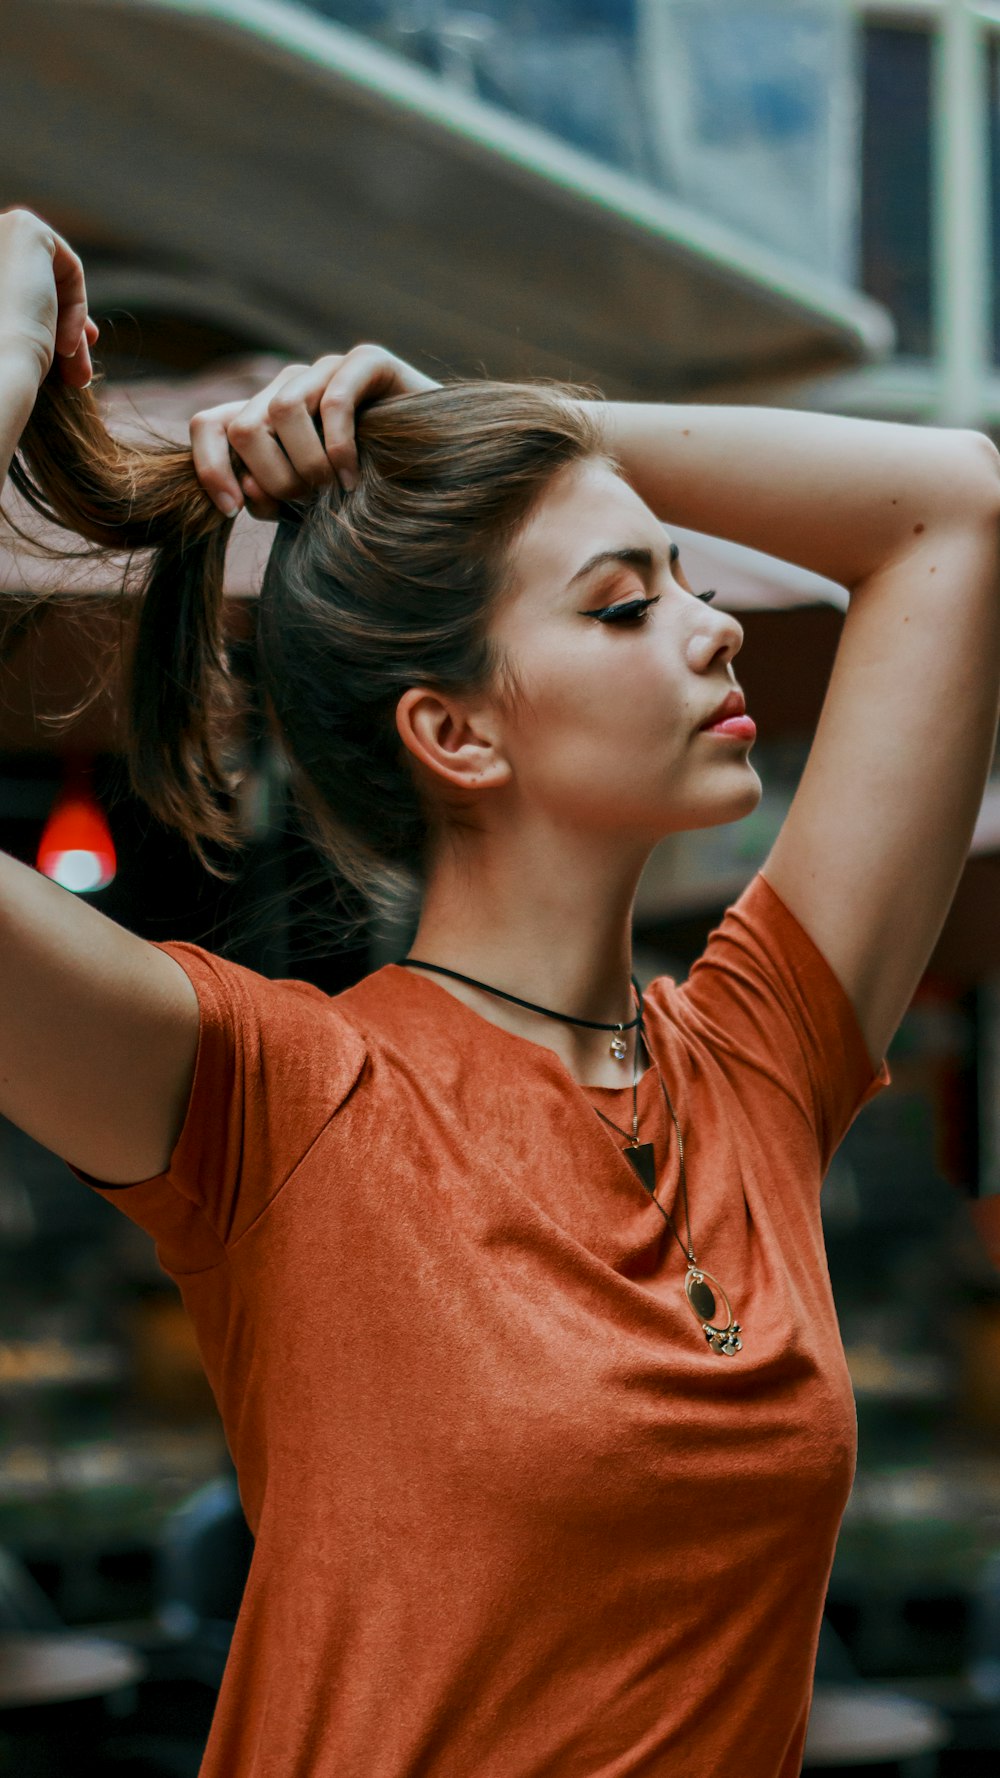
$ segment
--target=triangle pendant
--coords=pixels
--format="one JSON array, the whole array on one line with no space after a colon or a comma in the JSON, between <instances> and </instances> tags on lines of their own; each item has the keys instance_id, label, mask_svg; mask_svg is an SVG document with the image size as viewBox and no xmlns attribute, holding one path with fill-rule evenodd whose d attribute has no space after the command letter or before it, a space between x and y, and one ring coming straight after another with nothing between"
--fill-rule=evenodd
<instances>
[{"instance_id":1,"label":"triangle pendant","mask_svg":"<svg viewBox=\"0 0 1000 1778\"><path fill-rule=\"evenodd\" d=\"M654 1196L656 1188L656 1169L654 1145L650 1143L642 1143L637 1146L629 1148L623 1151L644 1188L650 1196Z\"/></svg>"}]
</instances>

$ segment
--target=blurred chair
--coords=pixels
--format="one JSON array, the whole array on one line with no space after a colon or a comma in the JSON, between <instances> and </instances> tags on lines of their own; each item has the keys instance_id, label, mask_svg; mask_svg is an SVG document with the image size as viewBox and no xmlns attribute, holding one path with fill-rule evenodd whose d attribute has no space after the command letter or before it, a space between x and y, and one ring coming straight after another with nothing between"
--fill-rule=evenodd
<instances>
[{"instance_id":1,"label":"blurred chair","mask_svg":"<svg viewBox=\"0 0 1000 1778\"><path fill-rule=\"evenodd\" d=\"M222 1476L202 1486L168 1517L155 1554L155 1607L157 1620L173 1640L174 1672L219 1689L253 1554L254 1542L243 1512L235 1476Z\"/></svg>"},{"instance_id":2,"label":"blurred chair","mask_svg":"<svg viewBox=\"0 0 1000 1778\"><path fill-rule=\"evenodd\" d=\"M848 1685L859 1680L860 1676L846 1646L825 1613L822 1618L815 1670L815 1681L820 1684Z\"/></svg>"},{"instance_id":3,"label":"blurred chair","mask_svg":"<svg viewBox=\"0 0 1000 1778\"><path fill-rule=\"evenodd\" d=\"M995 1552L984 1564L972 1597L969 1625L969 1644L968 1679L971 1689L988 1707L1000 1707L1000 1552Z\"/></svg>"},{"instance_id":4,"label":"blurred chair","mask_svg":"<svg viewBox=\"0 0 1000 1778\"><path fill-rule=\"evenodd\" d=\"M0 1544L0 1632L33 1631L46 1632L57 1631L66 1627L55 1606L24 1564L8 1549Z\"/></svg>"},{"instance_id":5,"label":"blurred chair","mask_svg":"<svg viewBox=\"0 0 1000 1778\"><path fill-rule=\"evenodd\" d=\"M10 1550L0 1545L0 1636L4 1638L2 1719L0 1764L24 1778L48 1778L54 1771L67 1771L70 1758L80 1778L103 1771L103 1762L95 1768L88 1761L104 1735L109 1718L134 1710L148 1664L138 1650L108 1637L106 1625L95 1625L95 1636L66 1625L55 1605L22 1561ZM149 1778L196 1778L196 1766L187 1772L148 1766Z\"/></svg>"},{"instance_id":6,"label":"blurred chair","mask_svg":"<svg viewBox=\"0 0 1000 1778\"><path fill-rule=\"evenodd\" d=\"M203 1485L170 1513L161 1530L154 1554L154 1613L150 1619L116 1626L116 1633L140 1648L149 1662L150 1671L137 1720L104 1739L100 1751L105 1770L129 1778L196 1778L255 1546L244 1516L235 1477L227 1474Z\"/></svg>"},{"instance_id":7,"label":"blurred chair","mask_svg":"<svg viewBox=\"0 0 1000 1778\"><path fill-rule=\"evenodd\" d=\"M965 1666L960 1673L894 1680L894 1687L906 1695L943 1710L952 1724L951 1757L960 1772L966 1755L970 1770L1000 1771L1000 1552L994 1552L984 1563L970 1594Z\"/></svg>"},{"instance_id":8,"label":"blurred chair","mask_svg":"<svg viewBox=\"0 0 1000 1778\"><path fill-rule=\"evenodd\" d=\"M882 1772L894 1769L899 1778L933 1778L938 1770L938 1752L952 1741L949 1719L929 1703L913 1698L891 1684L877 1684L861 1679L845 1645L825 1615L822 1620L815 1672L815 1688L801 1772L862 1772L875 1766Z\"/></svg>"}]
</instances>

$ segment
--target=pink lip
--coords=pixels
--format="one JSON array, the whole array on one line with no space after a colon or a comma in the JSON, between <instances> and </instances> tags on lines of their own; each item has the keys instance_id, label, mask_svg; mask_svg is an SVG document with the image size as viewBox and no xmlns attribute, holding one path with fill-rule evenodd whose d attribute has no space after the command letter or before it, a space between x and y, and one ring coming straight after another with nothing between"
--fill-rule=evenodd
<instances>
[{"instance_id":1,"label":"pink lip","mask_svg":"<svg viewBox=\"0 0 1000 1778\"><path fill-rule=\"evenodd\" d=\"M756 736L756 725L752 718L745 714L728 718L722 721L704 728L698 732L717 734L743 740L753 740Z\"/></svg>"}]
</instances>

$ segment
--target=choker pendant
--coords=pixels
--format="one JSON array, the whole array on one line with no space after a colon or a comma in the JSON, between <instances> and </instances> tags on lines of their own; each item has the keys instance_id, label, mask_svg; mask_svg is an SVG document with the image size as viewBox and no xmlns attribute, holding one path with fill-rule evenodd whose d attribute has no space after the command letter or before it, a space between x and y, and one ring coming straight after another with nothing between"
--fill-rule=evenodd
<instances>
[{"instance_id":1,"label":"choker pendant","mask_svg":"<svg viewBox=\"0 0 1000 1778\"><path fill-rule=\"evenodd\" d=\"M610 1042L610 1053L617 1061L625 1061L627 1054L627 1044L622 1032L623 1027L619 1026Z\"/></svg>"}]
</instances>

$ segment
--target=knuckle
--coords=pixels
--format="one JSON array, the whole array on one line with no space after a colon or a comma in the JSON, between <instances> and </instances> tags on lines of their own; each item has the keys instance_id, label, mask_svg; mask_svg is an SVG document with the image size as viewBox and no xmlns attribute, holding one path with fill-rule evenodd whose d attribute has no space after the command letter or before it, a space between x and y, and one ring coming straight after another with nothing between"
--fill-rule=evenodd
<instances>
[{"instance_id":1,"label":"knuckle","mask_svg":"<svg viewBox=\"0 0 1000 1778\"><path fill-rule=\"evenodd\" d=\"M253 439L256 429L254 421L236 415L229 423L226 429L227 438L237 448L248 443Z\"/></svg>"},{"instance_id":2,"label":"knuckle","mask_svg":"<svg viewBox=\"0 0 1000 1778\"><path fill-rule=\"evenodd\" d=\"M283 388L269 399L267 410L268 419L279 420L288 418L300 404L301 398Z\"/></svg>"},{"instance_id":3,"label":"knuckle","mask_svg":"<svg viewBox=\"0 0 1000 1778\"><path fill-rule=\"evenodd\" d=\"M222 403L199 410L188 423L191 430L205 431L217 429L225 431L230 418L236 416L242 404Z\"/></svg>"},{"instance_id":4,"label":"knuckle","mask_svg":"<svg viewBox=\"0 0 1000 1778\"><path fill-rule=\"evenodd\" d=\"M201 485L206 492L212 496L229 491L229 480L217 466L212 464L201 466L196 466L196 474Z\"/></svg>"}]
</instances>

